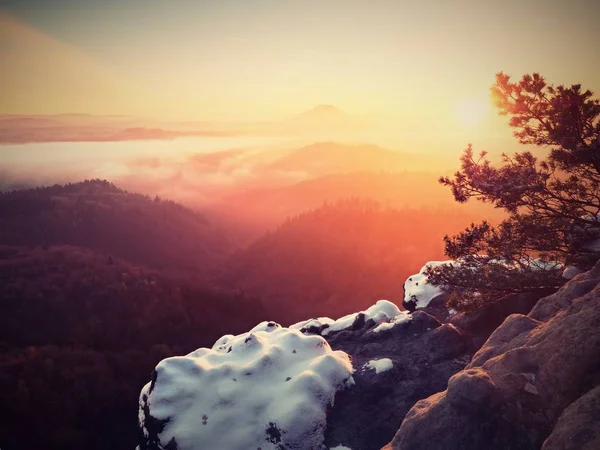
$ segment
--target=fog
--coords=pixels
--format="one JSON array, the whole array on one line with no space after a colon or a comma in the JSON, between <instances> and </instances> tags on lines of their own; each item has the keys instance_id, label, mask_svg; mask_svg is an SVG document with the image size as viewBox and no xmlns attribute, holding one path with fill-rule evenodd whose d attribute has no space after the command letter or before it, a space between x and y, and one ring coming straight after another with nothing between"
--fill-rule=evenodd
<instances>
[{"instance_id":1,"label":"fog","mask_svg":"<svg viewBox=\"0 0 600 450\"><path fill-rule=\"evenodd\" d=\"M212 200L216 191L222 192L233 186L253 187L300 181L311 176L301 170L268 170L269 163L291 151L316 142L369 142L367 132L321 134L315 133L311 136L251 136L229 137L185 137L169 140L132 140L112 142L50 142L0 145L0 189L4 190L97 178L110 180L125 188L149 194L167 195L181 200L193 197L196 203ZM411 154L410 148L399 145L400 135L391 133L378 135L377 143L386 148L401 149L403 153ZM422 155L423 166L426 166L427 155ZM194 192L202 188L204 192Z\"/></svg>"},{"instance_id":2,"label":"fog","mask_svg":"<svg viewBox=\"0 0 600 450\"><path fill-rule=\"evenodd\" d=\"M83 179L99 178L124 183L135 190L141 190L148 194L160 192L149 192L155 190L176 192L166 186L158 186L180 174L187 163L202 155L214 155L216 161L218 155L222 155L222 159L229 159L235 156L231 151L235 149L237 158L293 144L277 138L252 137L236 138L220 138L203 137L166 140L108 142L58 142L6 145L0 147L1 160L0 165L1 174L0 187L5 190L17 187L34 186L79 181ZM202 184L221 184L225 182L225 178L220 177L218 167L213 167L217 171L203 180L196 180ZM248 167L240 166L237 173L230 171L230 176L241 175ZM195 169L201 168L203 160L199 157Z\"/></svg>"},{"instance_id":3,"label":"fog","mask_svg":"<svg viewBox=\"0 0 600 450\"><path fill-rule=\"evenodd\" d=\"M369 135L373 130L358 129L308 133L262 133L256 136L180 137L175 139L133 140L102 142L38 142L0 145L0 191L78 182L87 179L105 179L128 191L174 200L204 213L211 219L248 242L293 216L319 207L325 203L346 198L369 198L397 208L458 208L449 191L437 183L438 176L451 174L459 165L460 146L453 152L417 152L404 138L402 131L390 130ZM469 204L461 210L484 212L489 218L495 213L481 204ZM34 136L30 128L25 130L28 135Z\"/></svg>"}]
</instances>

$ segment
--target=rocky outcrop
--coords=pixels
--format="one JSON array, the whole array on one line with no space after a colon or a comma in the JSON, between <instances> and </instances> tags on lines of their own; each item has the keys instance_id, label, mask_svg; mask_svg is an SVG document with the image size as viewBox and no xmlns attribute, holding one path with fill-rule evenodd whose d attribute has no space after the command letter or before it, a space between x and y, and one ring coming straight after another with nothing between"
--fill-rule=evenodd
<instances>
[{"instance_id":1,"label":"rocky outcrop","mask_svg":"<svg viewBox=\"0 0 600 450\"><path fill-rule=\"evenodd\" d=\"M169 358L158 364L151 382L143 389L140 399L140 448L148 450L173 449L238 449L259 448L263 450L341 448L376 450L391 440L407 412L416 401L444 389L449 378L463 368L472 357L468 340L455 326L442 323L422 310L409 315L389 302L381 301L366 311L334 321L326 318L314 319L285 328L271 322L264 322L243 335L222 337L211 349L200 349L184 357ZM343 371L343 360L351 361L351 376L348 380Z\"/></svg>"},{"instance_id":2,"label":"rocky outcrop","mask_svg":"<svg viewBox=\"0 0 600 450\"><path fill-rule=\"evenodd\" d=\"M481 448L490 449L586 449L599 448L600 431L600 331L600 261L593 269L574 278L555 293L540 300L528 315L516 314L509 316L476 353L467 367L449 380L447 389L418 402L410 410L391 443L391 449L411 450L444 449L452 450Z\"/></svg>"},{"instance_id":3,"label":"rocky outcrop","mask_svg":"<svg viewBox=\"0 0 600 450\"><path fill-rule=\"evenodd\" d=\"M365 450L378 449L390 441L405 415L415 402L445 388L448 379L464 367L470 358L468 342L454 326L442 323L422 310L412 314L412 320L384 331L374 332L373 326L368 322L360 329L342 331L327 338L333 350L342 350L350 355L355 371L354 376L355 386L337 394L334 405L328 414L325 442L328 448L343 445L349 448ZM369 361L390 358L392 365L390 369L379 373L368 367Z\"/></svg>"},{"instance_id":4,"label":"rocky outcrop","mask_svg":"<svg viewBox=\"0 0 600 450\"><path fill-rule=\"evenodd\" d=\"M528 314L540 299L555 292L554 287L536 292L517 294L510 294L469 314L455 314L444 319L444 311L445 305L439 305L434 301L425 309L428 313L431 308L436 308L436 313L431 314L440 317L455 326L466 336L470 339L472 347L474 351L478 350L510 314Z\"/></svg>"},{"instance_id":5,"label":"rocky outcrop","mask_svg":"<svg viewBox=\"0 0 600 450\"><path fill-rule=\"evenodd\" d=\"M404 294L402 304L405 309L412 312L418 310L425 311L443 323L450 323L455 326L470 339L473 351L479 349L497 327L501 325L505 318L512 314L528 314L539 299L556 292L555 288L540 289L534 292L507 295L492 303L484 305L477 310L469 314L459 313L446 306L450 296L442 287L431 285L426 274L427 269L452 264L459 264L455 261L430 261L421 268L420 272L409 277L403 285ZM573 268L568 272L571 278L579 273L577 269Z\"/></svg>"},{"instance_id":6,"label":"rocky outcrop","mask_svg":"<svg viewBox=\"0 0 600 450\"><path fill-rule=\"evenodd\" d=\"M546 440L541 450L561 450L565 449L596 450L600 448L600 386L597 386L584 395L567 407L559 419L551 434Z\"/></svg>"},{"instance_id":7,"label":"rocky outcrop","mask_svg":"<svg viewBox=\"0 0 600 450\"><path fill-rule=\"evenodd\" d=\"M468 316L447 311L441 295L431 296L424 307L409 313L383 299L363 312L336 319L322 318L312 319L283 328L273 322L263 322L245 335L222 337L211 349L200 349L185 357L171 358L160 363L140 399L140 448L148 450L173 449L234 449L259 448L263 450L348 448L358 450L395 449L524 449L595 448L599 438L597 433L600 372L600 263L593 271L578 275L556 293L538 300L541 293L509 296Z\"/></svg>"}]
</instances>

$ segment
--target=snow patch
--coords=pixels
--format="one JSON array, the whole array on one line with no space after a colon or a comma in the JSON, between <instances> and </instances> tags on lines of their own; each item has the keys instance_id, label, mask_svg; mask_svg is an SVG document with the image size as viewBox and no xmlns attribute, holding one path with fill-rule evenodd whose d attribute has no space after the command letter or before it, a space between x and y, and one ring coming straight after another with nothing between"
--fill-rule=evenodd
<instances>
[{"instance_id":1,"label":"snow patch","mask_svg":"<svg viewBox=\"0 0 600 450\"><path fill-rule=\"evenodd\" d=\"M432 261L425 264L418 273L409 277L404 284L404 302L415 302L415 308L424 308L436 297L444 293L443 289L441 287L430 284L426 275L425 272L428 268L432 268L444 265L456 264L456 261L449 260L447 261Z\"/></svg>"},{"instance_id":2,"label":"snow patch","mask_svg":"<svg viewBox=\"0 0 600 450\"><path fill-rule=\"evenodd\" d=\"M358 315L362 313L365 317L365 321L371 319L377 324L389 321L402 313L396 305L387 300L380 300L366 310L359 313L355 313L344 316L329 324L329 327L323 330L322 335L327 335L332 332L342 330L350 327L354 322Z\"/></svg>"},{"instance_id":3,"label":"snow patch","mask_svg":"<svg viewBox=\"0 0 600 450\"><path fill-rule=\"evenodd\" d=\"M412 315L407 311L402 311L397 315L393 317L387 322L381 322L378 326L373 329L373 332L377 333L379 332L388 330L399 324L406 323L412 320Z\"/></svg>"},{"instance_id":4,"label":"snow patch","mask_svg":"<svg viewBox=\"0 0 600 450\"><path fill-rule=\"evenodd\" d=\"M280 448L315 449L323 445L327 407L333 403L336 392L354 384L352 363L345 352L332 350L327 342L319 335L304 335L296 329L283 328L275 322L262 322L250 331L237 336L226 335L219 339L211 349L201 348L185 356L165 359L157 365L152 383L148 383L142 390L140 397L140 424L145 435L146 405L152 418L165 422L165 426L159 434L160 444L164 447L174 438L180 450L196 449L200 445L207 450L246 450L250 448L273 450Z\"/></svg>"},{"instance_id":5,"label":"snow patch","mask_svg":"<svg viewBox=\"0 0 600 450\"><path fill-rule=\"evenodd\" d=\"M381 359L371 360L363 366L363 370L368 369L374 369L377 374L387 371L393 368L393 363L391 359L387 358L383 358Z\"/></svg>"},{"instance_id":6,"label":"snow patch","mask_svg":"<svg viewBox=\"0 0 600 450\"><path fill-rule=\"evenodd\" d=\"M314 318L307 320L299 322L295 324L289 326L289 329L295 329L297 330L313 328L319 328L324 325L328 325L336 322L332 319L327 317L321 317L316 319Z\"/></svg>"},{"instance_id":7,"label":"snow patch","mask_svg":"<svg viewBox=\"0 0 600 450\"><path fill-rule=\"evenodd\" d=\"M320 333L325 336L333 332L340 331L351 327L360 314L364 315L365 321L372 319L376 325L387 323L389 328L396 324L402 323L411 317L406 318L407 313L401 310L393 303L387 300L380 300L366 310L361 312L348 314L336 320L327 317L315 318L293 324L288 328L296 330L306 331L312 328L320 329L325 326ZM378 326L374 331L381 331Z\"/></svg>"},{"instance_id":8,"label":"snow patch","mask_svg":"<svg viewBox=\"0 0 600 450\"><path fill-rule=\"evenodd\" d=\"M555 261L546 261L536 258L522 258L521 260L524 264L529 265L530 269L535 270L559 270L564 268L564 265L562 263Z\"/></svg>"},{"instance_id":9,"label":"snow patch","mask_svg":"<svg viewBox=\"0 0 600 450\"><path fill-rule=\"evenodd\" d=\"M330 449L328 450L352 450L351 448L341 445L339 445L335 447L330 447Z\"/></svg>"}]
</instances>

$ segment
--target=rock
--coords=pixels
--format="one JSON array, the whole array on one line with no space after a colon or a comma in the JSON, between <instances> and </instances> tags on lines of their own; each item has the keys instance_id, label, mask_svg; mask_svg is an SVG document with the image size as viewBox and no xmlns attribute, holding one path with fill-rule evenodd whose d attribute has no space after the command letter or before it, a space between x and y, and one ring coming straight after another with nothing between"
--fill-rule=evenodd
<instances>
[{"instance_id":1,"label":"rock","mask_svg":"<svg viewBox=\"0 0 600 450\"><path fill-rule=\"evenodd\" d=\"M560 310L569 306L571 300L585 295L597 286L600 275L600 264L596 264L591 270L575 277L567 283L556 293L546 298L544 302L538 302L531 312L530 316L537 320L546 320L554 315Z\"/></svg>"},{"instance_id":2,"label":"rock","mask_svg":"<svg viewBox=\"0 0 600 450\"><path fill-rule=\"evenodd\" d=\"M594 388L567 407L560 417L550 436L546 440L542 446L542 450L562 450L566 449L589 450L596 450L600 448L600 385Z\"/></svg>"},{"instance_id":3,"label":"rock","mask_svg":"<svg viewBox=\"0 0 600 450\"><path fill-rule=\"evenodd\" d=\"M557 292L540 300L527 316L516 314L509 316L478 351L465 369L452 377L446 390L418 402L410 410L391 443L391 448L397 450L426 449L538 449L544 445L544 449L564 449L599 448L600 354L600 261L593 269L570 280Z\"/></svg>"},{"instance_id":4,"label":"rock","mask_svg":"<svg viewBox=\"0 0 600 450\"><path fill-rule=\"evenodd\" d=\"M416 450L467 450L499 448L507 450L522 450L527 449L526 442L519 440L519 436L512 435L506 420L488 408L482 407L468 413L457 414L464 409L456 408L451 402L447 400L445 392L440 392L416 403L406 416L400 429L390 445L389 449Z\"/></svg>"},{"instance_id":5,"label":"rock","mask_svg":"<svg viewBox=\"0 0 600 450\"><path fill-rule=\"evenodd\" d=\"M447 321L451 323L461 330L461 332L470 338L474 350L479 349L490 336L503 322L506 318L512 314L528 314L540 299L555 292L557 289L549 289L538 292L508 295L490 304L484 306L471 314L458 314L449 317Z\"/></svg>"},{"instance_id":6,"label":"rock","mask_svg":"<svg viewBox=\"0 0 600 450\"><path fill-rule=\"evenodd\" d=\"M419 304L405 300L403 302L403 306L410 311L422 310L444 323L450 323L459 329L461 333L469 338L472 350L476 351L483 345L490 336L503 322L510 314L528 314L540 299L556 292L553 287L535 292L508 295L473 312L468 314L454 312L446 306L450 294L443 292L439 293L435 292L425 301L421 300Z\"/></svg>"},{"instance_id":7,"label":"rock","mask_svg":"<svg viewBox=\"0 0 600 450\"><path fill-rule=\"evenodd\" d=\"M438 286L430 285L425 272L429 267L436 267L461 263L455 261L433 261L424 265L418 274L410 276L403 285L404 293L402 305L407 311L423 310L444 323L448 322L458 327L462 333L470 337L472 341L472 347L477 350L505 318L512 314L528 314L539 299L554 293L557 289L551 288L545 289L535 292L508 295L492 303L485 305L474 312L469 314L456 314L446 306L450 295Z\"/></svg>"},{"instance_id":8,"label":"rock","mask_svg":"<svg viewBox=\"0 0 600 450\"><path fill-rule=\"evenodd\" d=\"M584 271L575 266L568 266L563 270L562 277L568 280L569 280L573 278L577 275L584 272Z\"/></svg>"},{"instance_id":9,"label":"rock","mask_svg":"<svg viewBox=\"0 0 600 450\"><path fill-rule=\"evenodd\" d=\"M492 380L487 373L479 368L472 368L474 369L465 370L458 373L449 379L447 390L447 397L449 402L455 407L470 410L474 413L489 406L490 403L494 402L498 394L497 389Z\"/></svg>"},{"instance_id":10,"label":"rock","mask_svg":"<svg viewBox=\"0 0 600 450\"><path fill-rule=\"evenodd\" d=\"M210 349L200 349L184 357L170 358L158 364L151 382L144 389L140 398L140 450L185 449L234 449L259 448L273 450L280 448L315 450L323 443L326 448L377 450L391 440L409 409L418 401L444 389L450 377L465 367L472 355L466 338L452 324L443 324L424 311L417 311L409 317L388 302L381 301L366 311L334 321L326 318L313 319L284 328L273 322L264 322L249 332L239 336L225 335ZM351 380L335 374L343 373L344 361L350 361L353 369ZM254 439L245 446L235 435ZM479 390L482 399L486 397L486 385L480 385ZM325 394L335 396L331 405ZM226 435L219 433L224 429L231 429ZM272 421L267 423L262 416Z\"/></svg>"},{"instance_id":11,"label":"rock","mask_svg":"<svg viewBox=\"0 0 600 450\"><path fill-rule=\"evenodd\" d=\"M539 393L536 387L532 384L528 382L528 383L525 384L524 389L525 391L530 393L534 395L539 395Z\"/></svg>"},{"instance_id":12,"label":"rock","mask_svg":"<svg viewBox=\"0 0 600 450\"><path fill-rule=\"evenodd\" d=\"M490 359L504 353L511 348L517 345L521 345L526 339L530 331L542 323L527 316L516 314L508 317L503 323L489 338L473 357L470 366L477 366Z\"/></svg>"},{"instance_id":13,"label":"rock","mask_svg":"<svg viewBox=\"0 0 600 450\"><path fill-rule=\"evenodd\" d=\"M337 394L333 408L329 411L327 427L325 434L325 443L328 448L341 444L352 449L371 450L379 449L390 441L408 411L415 402L445 388L449 378L464 367L470 358L467 339L452 325L442 323L423 311L417 311L412 314L412 320L376 334L368 326L359 330L341 332L326 337L333 350L343 350L349 354L356 370L354 374L355 386ZM378 374L374 370L359 370L372 359L390 358L394 367Z\"/></svg>"},{"instance_id":14,"label":"rock","mask_svg":"<svg viewBox=\"0 0 600 450\"><path fill-rule=\"evenodd\" d=\"M433 297L425 307L419 309L426 312L434 317L441 322L444 323L451 321L453 314L446 304L450 296L449 294L444 292ZM402 303L405 305L405 302ZM410 306L410 303L407 304Z\"/></svg>"}]
</instances>

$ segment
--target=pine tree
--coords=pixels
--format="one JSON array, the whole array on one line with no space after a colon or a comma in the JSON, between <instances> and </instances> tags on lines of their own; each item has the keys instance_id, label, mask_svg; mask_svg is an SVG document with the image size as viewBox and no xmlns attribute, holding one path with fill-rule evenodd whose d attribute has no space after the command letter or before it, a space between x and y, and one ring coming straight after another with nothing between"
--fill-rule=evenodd
<instances>
[{"instance_id":1,"label":"pine tree","mask_svg":"<svg viewBox=\"0 0 600 450\"><path fill-rule=\"evenodd\" d=\"M579 84L568 87L550 85L538 74L524 75L520 82L512 82L508 75L498 73L491 91L500 114L510 117L509 125L514 129L514 135L520 143L548 148L546 159L539 159L529 151L518 152L511 156L503 153L501 165L493 166L482 151L477 158L470 144L461 156L461 168L451 177L441 177L439 182L451 188L456 201L463 203L473 198L505 210L508 217L495 227L487 223L473 224L458 235L444 238L446 254L458 263L431 269L427 272L430 283L443 287L451 293L449 305L459 310L469 311L509 293L528 292L560 286L566 281L561 275L564 266L571 265L588 270L600 257L600 246L589 243L600 241L600 103L589 90L583 90Z\"/></svg>"}]
</instances>

